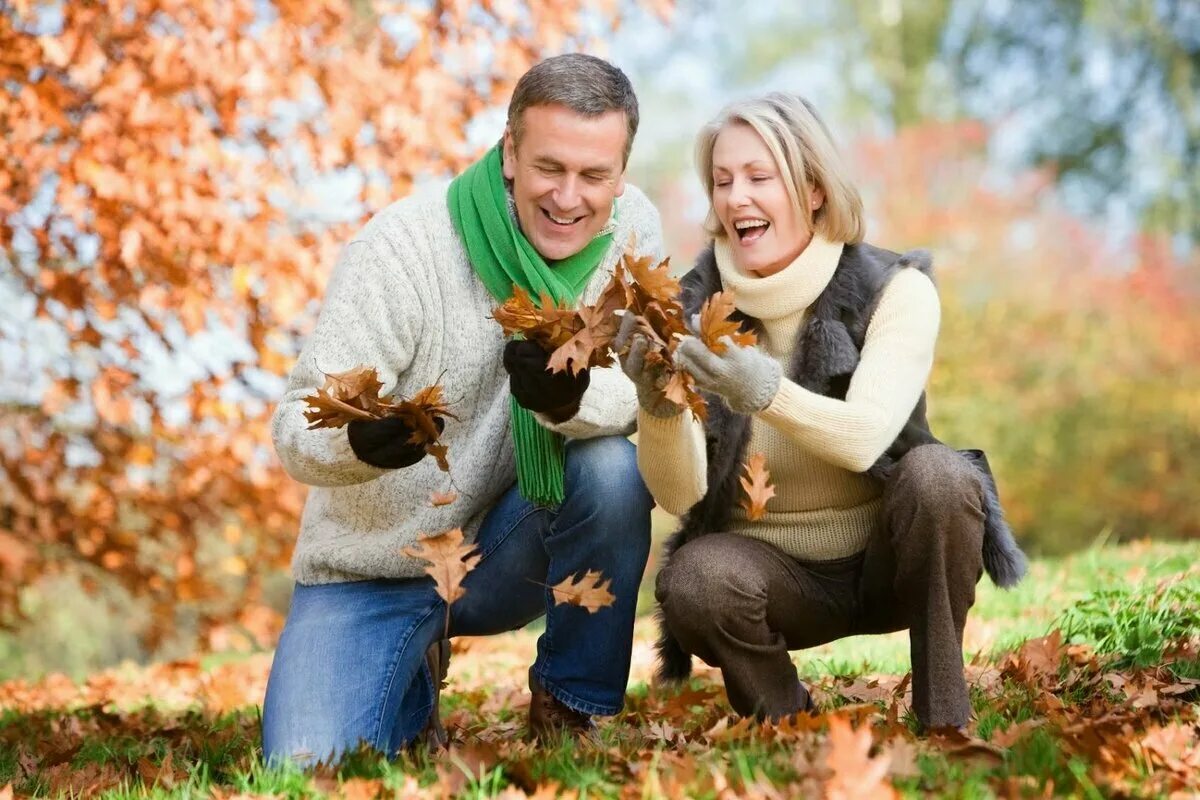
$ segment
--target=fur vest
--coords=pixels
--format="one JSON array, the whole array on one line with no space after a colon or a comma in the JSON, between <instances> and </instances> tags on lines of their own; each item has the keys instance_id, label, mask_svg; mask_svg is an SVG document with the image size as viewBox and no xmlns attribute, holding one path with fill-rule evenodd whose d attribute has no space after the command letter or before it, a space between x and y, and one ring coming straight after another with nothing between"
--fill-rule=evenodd
<instances>
[{"instance_id":1,"label":"fur vest","mask_svg":"<svg viewBox=\"0 0 1200 800\"><path fill-rule=\"evenodd\" d=\"M870 320L889 280L900 269L915 268L931 276L931 257L926 251L916 250L903 255L862 243L846 245L830 283L813 303L809 317L799 332L788 377L806 390L843 400L858 363ZM664 546L663 566L678 547L701 535L727 529L737 497L739 468L744 460L751 432L751 417L732 412L718 396L705 395L709 414L705 426L708 492L683 518L680 529L669 538ZM978 449L959 451L980 470L985 488L985 530L983 553L984 567L996 586L1009 587L1021 580L1027 563L1005 520L985 454ZM895 464L912 448L940 441L932 434L926 416L926 398L923 393L899 436L867 472L886 482ZM697 313L705 300L723 288L712 247L702 253L693 269L682 279L682 305L687 316ZM660 613L659 676L665 680L681 680L690 673L690 657L668 631ZM733 318L746 330L759 330L761 322L738 311Z\"/></svg>"}]
</instances>

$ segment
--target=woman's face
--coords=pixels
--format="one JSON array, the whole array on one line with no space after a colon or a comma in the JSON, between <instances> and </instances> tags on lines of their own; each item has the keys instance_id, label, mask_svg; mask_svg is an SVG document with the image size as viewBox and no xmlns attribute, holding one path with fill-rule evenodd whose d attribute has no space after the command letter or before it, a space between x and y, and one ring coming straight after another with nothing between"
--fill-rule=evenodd
<instances>
[{"instance_id":1,"label":"woman's face","mask_svg":"<svg viewBox=\"0 0 1200 800\"><path fill-rule=\"evenodd\" d=\"M799 256L812 238L807 219L801 215L789 196L779 168L765 142L753 128L743 123L734 123L724 128L717 136L713 152L713 189L711 201L716 214L729 240L736 264L743 272L765 277L781 271ZM823 194L818 188L811 191L815 211L823 201Z\"/></svg>"}]
</instances>

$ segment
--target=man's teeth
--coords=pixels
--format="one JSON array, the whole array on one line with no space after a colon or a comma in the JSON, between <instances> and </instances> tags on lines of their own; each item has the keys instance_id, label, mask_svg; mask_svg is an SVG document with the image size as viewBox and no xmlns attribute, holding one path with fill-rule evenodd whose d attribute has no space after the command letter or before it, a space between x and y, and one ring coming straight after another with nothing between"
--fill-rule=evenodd
<instances>
[{"instance_id":1,"label":"man's teeth","mask_svg":"<svg viewBox=\"0 0 1200 800\"><path fill-rule=\"evenodd\" d=\"M578 218L560 218L545 210L546 215L555 223L563 225L572 224L577 221Z\"/></svg>"}]
</instances>

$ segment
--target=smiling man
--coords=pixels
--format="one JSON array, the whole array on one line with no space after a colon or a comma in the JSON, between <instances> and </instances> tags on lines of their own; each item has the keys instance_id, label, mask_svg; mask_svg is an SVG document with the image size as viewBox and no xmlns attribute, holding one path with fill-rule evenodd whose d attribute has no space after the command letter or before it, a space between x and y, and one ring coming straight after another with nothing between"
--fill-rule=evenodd
<instances>
[{"instance_id":1,"label":"smiling man","mask_svg":"<svg viewBox=\"0 0 1200 800\"><path fill-rule=\"evenodd\" d=\"M293 562L295 592L268 683L263 719L263 753L268 760L327 761L362 743L391 754L414 742L446 743L438 717L438 692L449 656L444 605L419 561L400 553L421 535L459 527L483 554L450 612L449 635L483 635L513 630L545 614L546 623L530 673L529 729L534 736L591 731L591 716L615 714L622 706L629 668L636 597L650 546L649 500L629 441L638 408L634 388L617 367L554 375L547 370L548 356L533 342L507 341L490 312L518 286L561 302L590 302L600 294L631 235L641 255L662 258L659 216L643 194L623 180L638 120L637 100L625 74L601 59L575 54L544 60L521 78L512 99L503 140L443 190L400 200L377 214L346 247L334 271L316 328L300 356L273 421L274 446L290 475L311 486ZM443 431L452 469L449 478L408 439L412 433L401 420L355 421L343 429L307 429L304 400L332 373L362 364L377 367L386 388L406 397L440 380L456 414ZM556 606L547 587L588 570L601 570L617 600L595 614L576 606ZM459 499L435 508L429 498L451 484Z\"/></svg>"}]
</instances>

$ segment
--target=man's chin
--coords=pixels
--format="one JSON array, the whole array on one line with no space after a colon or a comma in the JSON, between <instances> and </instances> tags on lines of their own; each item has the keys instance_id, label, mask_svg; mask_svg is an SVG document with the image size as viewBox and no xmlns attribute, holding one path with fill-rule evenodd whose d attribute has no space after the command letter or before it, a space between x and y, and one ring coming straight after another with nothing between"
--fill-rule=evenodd
<instances>
[{"instance_id":1,"label":"man's chin","mask_svg":"<svg viewBox=\"0 0 1200 800\"><path fill-rule=\"evenodd\" d=\"M570 257L582 251L590 239L586 235L578 234L572 236L568 239L563 239L537 236L532 243L541 256L548 261L559 261Z\"/></svg>"}]
</instances>

